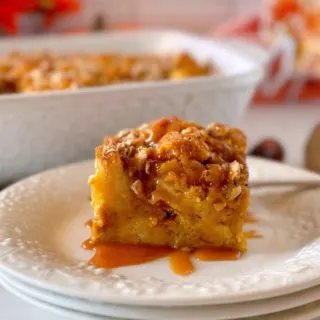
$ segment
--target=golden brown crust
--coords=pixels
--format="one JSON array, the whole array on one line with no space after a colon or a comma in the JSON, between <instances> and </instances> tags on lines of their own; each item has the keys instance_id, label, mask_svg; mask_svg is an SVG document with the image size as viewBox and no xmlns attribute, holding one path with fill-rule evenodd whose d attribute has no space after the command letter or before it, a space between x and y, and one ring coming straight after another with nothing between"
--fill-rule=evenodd
<instances>
[{"instance_id":1,"label":"golden brown crust","mask_svg":"<svg viewBox=\"0 0 320 320\"><path fill-rule=\"evenodd\" d=\"M27 92L51 90L73 89L81 87L86 87L99 86L131 81L152 81L166 79L181 79L189 77L207 75L214 71L211 65L200 65L192 58L187 54L181 54L175 57L141 56L130 56L118 54L58 54L45 52L27 53L14 52L0 59L0 93L17 92Z\"/></svg>"},{"instance_id":2,"label":"golden brown crust","mask_svg":"<svg viewBox=\"0 0 320 320\"><path fill-rule=\"evenodd\" d=\"M109 241L165 245L177 247L225 246L245 250L245 240L242 233L243 219L247 209L249 196L248 185L248 170L245 162L246 138L240 130L217 124L212 124L206 129L196 124L173 117L161 119L133 130L124 130L114 137L106 137L103 146L97 147L97 173L91 180L93 203L96 212L93 225L99 225L99 230L93 227L93 238L97 241ZM113 202L121 193L122 203L114 207ZM139 230L122 232L124 225L129 229L136 226ZM113 183L117 191L109 191Z\"/></svg>"}]
</instances>

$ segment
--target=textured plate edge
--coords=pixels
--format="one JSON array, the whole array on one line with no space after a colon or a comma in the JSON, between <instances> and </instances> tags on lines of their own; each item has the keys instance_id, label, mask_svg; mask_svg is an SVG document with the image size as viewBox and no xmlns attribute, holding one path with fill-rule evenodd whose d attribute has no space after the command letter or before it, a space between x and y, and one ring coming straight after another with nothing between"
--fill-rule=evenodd
<instances>
[{"instance_id":1,"label":"textured plate edge","mask_svg":"<svg viewBox=\"0 0 320 320\"><path fill-rule=\"evenodd\" d=\"M313 288L309 290L317 290L317 292L305 292L305 290L290 294L290 295L286 298L290 300L290 307L282 307L275 310L274 308L271 312L260 314L260 313L251 311L249 315L243 315L240 317L235 318L230 316L226 316L220 315L217 317L225 319L246 319L244 318L263 316L290 310L296 308L302 307L308 304L318 301L314 296L319 293L320 295L320 286L317 288ZM45 293L41 292L35 293L33 292L39 290L39 288L33 287L31 288L32 294L30 293L30 289L27 284L22 282L7 275L2 272L2 275L0 272L0 281L2 280L11 286L27 295L30 295L32 298L43 301L52 305L55 305L59 307L70 309L80 312L86 312L92 314L96 314L92 311L81 311L80 308L70 307L54 302L54 300L45 300L45 298L40 298L41 295L45 295L42 297L47 297L47 294L52 294L52 292ZM254 308L262 307L261 303L266 303L265 299L261 300L258 300L251 302L246 303L246 305L251 303L255 304L256 302L261 304L259 306L251 306L251 308L256 307ZM302 300L305 302L300 303L301 294L308 294L308 299ZM84 300L84 305L91 302L88 300ZM66 296L61 295L61 299L65 298ZM75 298L67 296L68 299L73 299ZM225 307L225 305L223 304L218 307ZM214 314L215 310L212 310L212 314ZM274 300L278 298L274 298L270 300ZM97 313L98 317L101 315ZM42 288L40 291L44 291ZM212 307L216 307L213 304ZM117 305L120 307L122 305ZM130 312L135 312L134 310ZM109 315L108 315L110 317L114 317ZM281 304L283 305L283 301Z\"/></svg>"},{"instance_id":2,"label":"textured plate edge","mask_svg":"<svg viewBox=\"0 0 320 320\"><path fill-rule=\"evenodd\" d=\"M277 288L277 293L269 291L274 290L276 288L262 290L258 293L254 293L245 291L244 293L237 293L237 297L233 298L223 296L220 298L208 295L196 298L193 296L190 297L184 296L172 302L172 297L167 297L159 296L157 301L155 302L153 297L149 298L145 295L132 297L125 295L110 293L108 297L101 297L101 294L92 295L89 300L96 300L119 304L161 306L167 305L176 306L183 306L186 302L190 305L224 304L246 302L257 300L264 298L270 298L307 289L315 285L320 285L320 276L311 275L306 279L302 280L294 285ZM31 278L7 267L0 262L0 269L26 282L37 286L44 289L50 288L51 291L58 293L63 293L72 296L76 296L80 298L89 298L84 294L79 294L79 290L60 287L59 285L49 284L47 282L37 279ZM44 172L28 177L10 186L1 192L1 194L20 184L33 179L44 174L51 174L58 170L64 170L80 168L83 166L93 166L93 160L88 160L62 166L44 171ZM252 157L248 157L248 160L262 164L265 163L276 165L290 169L298 170L301 174L307 174L316 177L320 176L305 170L276 162Z\"/></svg>"},{"instance_id":3,"label":"textured plate edge","mask_svg":"<svg viewBox=\"0 0 320 320\"><path fill-rule=\"evenodd\" d=\"M294 312L290 318L286 314L286 320L312 320L320 315L320 300L295 308L286 310L281 312L273 313L266 315L259 316L246 318L241 318L238 320L257 320L261 317L268 317L267 320L272 319L269 317L277 317L273 320L283 320L283 313ZM18 290L12 289L12 287L0 278L0 284L10 293L26 302L38 307L44 310L48 310L53 313L58 315L67 316L64 312L65 308L62 309L53 305L49 305L42 301L37 299L31 298L26 295L22 293ZM79 318L85 320L89 319L88 316L91 316L90 320L128 320L130 319L104 317L94 316L93 318L91 314L86 314L86 318ZM301 314L295 315L296 311L300 311L299 309L306 307L314 304L318 304L311 309L307 310L303 316L301 319ZM69 314L69 318L79 319L73 312L73 315Z\"/></svg>"}]
</instances>

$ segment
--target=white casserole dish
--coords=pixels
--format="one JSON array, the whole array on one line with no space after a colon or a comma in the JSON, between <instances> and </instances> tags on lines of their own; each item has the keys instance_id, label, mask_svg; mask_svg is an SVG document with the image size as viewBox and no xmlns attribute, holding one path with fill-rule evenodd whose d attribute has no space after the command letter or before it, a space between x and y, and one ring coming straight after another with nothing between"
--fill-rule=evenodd
<instances>
[{"instance_id":1,"label":"white casserole dish","mask_svg":"<svg viewBox=\"0 0 320 320\"><path fill-rule=\"evenodd\" d=\"M150 53L162 54L169 53L179 53L186 50L199 60L210 60L220 68L222 75L193 78L180 81L163 81L144 83L134 83L67 91L22 94L0 95L0 185L4 185L35 172L65 163L89 158L94 156L94 147L100 143L104 135L111 134L121 128L134 126L161 116L175 115L202 123L215 121L236 125L247 106L263 74L263 63L267 58L267 54L262 50L241 44L215 41L177 32L165 31L140 31L134 32L68 36L48 36L43 38L7 39L0 41L0 56L13 50L26 51L44 49L62 52L106 52L113 51L137 54Z\"/></svg>"}]
</instances>

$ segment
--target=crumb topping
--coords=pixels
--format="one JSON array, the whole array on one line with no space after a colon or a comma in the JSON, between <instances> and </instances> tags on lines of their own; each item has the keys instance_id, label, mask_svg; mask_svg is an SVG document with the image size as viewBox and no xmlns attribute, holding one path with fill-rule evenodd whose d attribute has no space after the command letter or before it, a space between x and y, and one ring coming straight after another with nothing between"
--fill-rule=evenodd
<instances>
[{"instance_id":1,"label":"crumb topping","mask_svg":"<svg viewBox=\"0 0 320 320\"><path fill-rule=\"evenodd\" d=\"M190 56L186 53L182 53L176 56L164 56L148 55L138 56L115 53L106 54L84 53L73 54L71 53L58 53L41 51L28 53L20 52L13 52L5 56L0 59L0 93L21 92L35 92L51 90L60 90L107 85L132 81L154 81L166 79L174 80L197 76L202 76L207 75L216 71L211 64L202 64L198 63Z\"/></svg>"},{"instance_id":2,"label":"crumb topping","mask_svg":"<svg viewBox=\"0 0 320 320\"><path fill-rule=\"evenodd\" d=\"M171 248L203 248L212 247L237 249L242 252L246 251L246 239L242 231L243 223L249 203L248 172L245 160L246 146L246 138L240 130L214 123L205 128L199 125L173 117L167 117L141 126L135 129L123 130L114 136L105 137L103 145L96 148L96 174L89 179L92 190L92 203L95 210L92 231L93 238L96 243L122 243L167 246Z\"/></svg>"},{"instance_id":3,"label":"crumb topping","mask_svg":"<svg viewBox=\"0 0 320 320\"><path fill-rule=\"evenodd\" d=\"M178 179L185 182L187 186L199 186L202 194L210 187L215 186L226 190L226 198L235 200L242 192L240 185L247 181L248 173L245 158L247 144L245 135L238 129L229 127L225 125L213 123L206 128L191 122L181 120L176 117L169 117L160 119L149 124L145 124L135 129L128 129L120 131L117 135L105 138L102 155L106 158L114 152L119 152L124 167L133 180L132 190L149 198L157 183L159 178L172 179ZM216 210L222 210L225 205L218 202Z\"/></svg>"}]
</instances>

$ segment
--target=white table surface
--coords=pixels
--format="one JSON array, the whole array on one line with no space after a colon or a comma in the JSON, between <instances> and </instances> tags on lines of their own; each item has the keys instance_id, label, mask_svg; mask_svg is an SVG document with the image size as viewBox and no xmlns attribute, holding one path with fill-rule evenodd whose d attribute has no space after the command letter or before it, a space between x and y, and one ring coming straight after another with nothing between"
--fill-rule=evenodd
<instances>
[{"instance_id":1,"label":"white table surface","mask_svg":"<svg viewBox=\"0 0 320 320\"><path fill-rule=\"evenodd\" d=\"M240 127L245 130L248 136L249 146L253 146L257 142L263 138L268 137L275 137L283 144L286 150L286 162L298 166L303 166L304 145L312 129L320 119L320 105L319 108L312 107L286 108L279 109L271 108L258 108L250 109L248 113L244 118ZM13 296L0 287L0 320L65 320L61 316L57 316L46 311L33 306Z\"/></svg>"}]
</instances>

